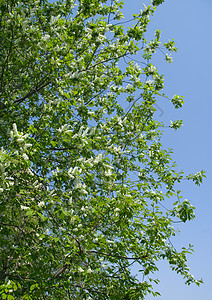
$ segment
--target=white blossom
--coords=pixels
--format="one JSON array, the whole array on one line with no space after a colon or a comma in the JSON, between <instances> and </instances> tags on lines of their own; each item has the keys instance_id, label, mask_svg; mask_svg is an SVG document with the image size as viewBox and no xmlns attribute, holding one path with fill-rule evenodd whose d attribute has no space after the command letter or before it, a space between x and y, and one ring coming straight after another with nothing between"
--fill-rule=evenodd
<instances>
[{"instance_id":1,"label":"white blossom","mask_svg":"<svg viewBox=\"0 0 212 300\"><path fill-rule=\"evenodd\" d=\"M74 188L76 189L81 188L82 184L80 178L81 177L76 177L74 184Z\"/></svg>"},{"instance_id":2,"label":"white blossom","mask_svg":"<svg viewBox=\"0 0 212 300\"><path fill-rule=\"evenodd\" d=\"M87 269L87 273L92 273L93 271L90 267Z\"/></svg>"},{"instance_id":3,"label":"white blossom","mask_svg":"<svg viewBox=\"0 0 212 300\"><path fill-rule=\"evenodd\" d=\"M84 273L84 270L81 266L80 268L79 266L78 271L82 273L83 271Z\"/></svg>"},{"instance_id":4,"label":"white blossom","mask_svg":"<svg viewBox=\"0 0 212 300\"><path fill-rule=\"evenodd\" d=\"M106 177L110 177L112 174L111 170L109 169L107 170L106 170L104 174Z\"/></svg>"},{"instance_id":5,"label":"white blossom","mask_svg":"<svg viewBox=\"0 0 212 300\"><path fill-rule=\"evenodd\" d=\"M107 243L112 244L114 244L114 241L110 240L107 240Z\"/></svg>"},{"instance_id":6,"label":"white blossom","mask_svg":"<svg viewBox=\"0 0 212 300\"><path fill-rule=\"evenodd\" d=\"M30 158L26 155L28 154L23 153L22 157L23 157L24 160L28 160Z\"/></svg>"},{"instance_id":7,"label":"white blossom","mask_svg":"<svg viewBox=\"0 0 212 300\"><path fill-rule=\"evenodd\" d=\"M16 135L18 135L17 128L17 127L16 123L13 123L13 130Z\"/></svg>"},{"instance_id":8,"label":"white blossom","mask_svg":"<svg viewBox=\"0 0 212 300\"><path fill-rule=\"evenodd\" d=\"M102 161L103 157L103 154L101 153L97 155L94 161L95 164L100 163L98 162Z\"/></svg>"},{"instance_id":9,"label":"white blossom","mask_svg":"<svg viewBox=\"0 0 212 300\"><path fill-rule=\"evenodd\" d=\"M23 210L29 209L29 207L22 205L19 207Z\"/></svg>"},{"instance_id":10,"label":"white blossom","mask_svg":"<svg viewBox=\"0 0 212 300\"><path fill-rule=\"evenodd\" d=\"M76 177L77 175L81 173L82 170L76 166L73 168L71 167L68 172L69 176L72 178Z\"/></svg>"}]
</instances>

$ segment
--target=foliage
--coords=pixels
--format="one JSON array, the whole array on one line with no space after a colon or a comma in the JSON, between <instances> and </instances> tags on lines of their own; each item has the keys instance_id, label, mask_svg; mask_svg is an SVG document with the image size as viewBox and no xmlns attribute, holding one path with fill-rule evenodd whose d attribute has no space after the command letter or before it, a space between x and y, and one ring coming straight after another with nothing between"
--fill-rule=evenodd
<instances>
[{"instance_id":1,"label":"foliage","mask_svg":"<svg viewBox=\"0 0 212 300\"><path fill-rule=\"evenodd\" d=\"M173 40L161 45L159 29L149 42L144 38L151 15L162 1L155 1L133 16L134 23L129 27L123 27L122 1L90 0L67 0L50 3L46 0L0 0L0 42L0 174L0 228L1 232L0 247L0 277L1 281L0 292L2 299L143 299L148 292L157 295L152 288L158 259L167 259L172 269L180 273L188 284L201 282L191 277L185 256L192 251L190 246L177 251L169 239L176 234L172 223L178 219L183 222L194 218L193 207L188 200L183 201L175 185L184 179L192 180L197 184L202 182L205 172L184 176L182 171L178 171L171 157L171 150L164 149L161 143L162 129L167 126L155 120L156 104L160 96L164 97L177 108L183 105L182 97L176 95L170 99L163 93L164 79L150 60L158 48L164 48L167 52L163 58L170 61L170 52L176 51ZM143 277L142 281L132 273L132 265L137 265ZM173 121L170 126L176 129L182 125L182 121ZM140 66L133 61L141 59Z\"/></svg>"}]
</instances>

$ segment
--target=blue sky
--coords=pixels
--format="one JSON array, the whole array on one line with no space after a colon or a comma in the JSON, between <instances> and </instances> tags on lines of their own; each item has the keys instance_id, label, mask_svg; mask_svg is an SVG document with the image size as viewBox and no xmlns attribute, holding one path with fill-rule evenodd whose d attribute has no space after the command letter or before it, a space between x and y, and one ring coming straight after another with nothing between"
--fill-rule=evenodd
<instances>
[{"instance_id":1,"label":"blue sky","mask_svg":"<svg viewBox=\"0 0 212 300\"><path fill-rule=\"evenodd\" d=\"M159 69L160 73L165 75L165 91L171 98L174 94L185 95L185 103L183 109L175 110L163 100L158 104L163 111L160 121L170 122L170 120L183 119L183 127L177 132L168 129L164 134L163 145L174 149L173 157L180 169L184 169L188 173L194 173L202 169L206 170L207 176L202 186L198 187L191 183L183 183L181 189L185 198L191 200L196 209L196 216L195 220L180 226L181 232L173 241L175 246L179 248L190 243L194 245L195 253L188 258L191 271L198 279L203 277L204 283L200 288L193 285L186 286L181 276L171 271L165 262L159 264L160 270L157 275L161 283L155 287L161 292L160 300L170 300L189 299L196 300L203 299L208 300L212 299L212 260L211 256L212 242L212 220L211 216L212 206L210 187L212 180L212 167L210 151L212 146L211 135L212 126L211 121L212 107L211 94L212 78L211 74L212 66L211 40L212 20L212 0L166 0L157 10L149 27L149 31L147 36L151 37L156 29L160 29L162 33L162 42L174 38L178 51L174 56L174 63L166 64L161 55L156 55L154 63ZM147 1L131 0L126 2L124 12L129 16L142 8L142 3L150 3ZM148 296L145 300L154 300L153 296Z\"/></svg>"}]
</instances>

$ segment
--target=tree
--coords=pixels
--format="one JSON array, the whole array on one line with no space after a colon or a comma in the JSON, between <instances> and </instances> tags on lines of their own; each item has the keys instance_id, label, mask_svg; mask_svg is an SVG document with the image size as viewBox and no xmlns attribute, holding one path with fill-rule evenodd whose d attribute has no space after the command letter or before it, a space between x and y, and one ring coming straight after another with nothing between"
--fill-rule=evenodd
<instances>
[{"instance_id":1,"label":"tree","mask_svg":"<svg viewBox=\"0 0 212 300\"><path fill-rule=\"evenodd\" d=\"M155 120L159 98L164 97L177 108L183 106L183 96L174 95L171 99L163 93L164 80L150 60L158 48L162 49L166 60L171 63L170 53L177 50L173 40L161 44L159 29L152 40L146 41L145 34L151 16L162 1L155 1L133 16L131 27L124 27L122 11L123 1L91 0L61 0L51 3L46 0L0 0L0 41L0 143L1 147L0 158L0 216L0 252L1 260L0 273L1 287L0 292L2 299L143 299L147 293L159 294L153 290L152 282L157 282L153 275L157 269L157 260L167 259L172 269L182 275L187 283L202 283L190 276L186 255L192 251L192 247L176 250L170 239L175 235L174 221L185 222L194 218L194 208L188 200L184 200L176 186L184 179L192 180L199 185L205 175L203 171L185 176L183 171L179 171L171 156L172 151L163 147L161 143L162 129L168 126ZM131 267L136 264L143 275L142 283L132 272ZM182 125L182 121L172 121L170 127L176 130ZM140 66L135 61L140 61Z\"/></svg>"}]
</instances>

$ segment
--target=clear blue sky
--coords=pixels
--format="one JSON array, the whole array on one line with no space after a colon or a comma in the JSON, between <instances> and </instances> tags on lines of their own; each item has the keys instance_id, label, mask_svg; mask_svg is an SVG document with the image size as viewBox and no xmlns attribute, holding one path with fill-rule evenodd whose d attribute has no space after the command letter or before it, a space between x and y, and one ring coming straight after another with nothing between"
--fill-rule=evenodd
<instances>
[{"instance_id":1,"label":"clear blue sky","mask_svg":"<svg viewBox=\"0 0 212 300\"><path fill-rule=\"evenodd\" d=\"M207 177L201 187L186 183L181 186L185 198L192 200L192 204L196 207L196 220L181 225L181 234L173 241L178 248L189 243L194 245L195 253L189 257L191 272L198 278L203 278L204 283L200 288L193 285L186 286L181 276L171 271L166 263L159 263L160 270L157 275L160 280L157 290L161 292L160 300L173 300L186 299L198 300L202 299L207 300L212 300L212 200L210 187L212 183L212 165L211 160L212 100L211 92L212 82L212 53L211 49L212 45L212 0L166 0L157 10L149 27L152 34L157 28L162 31L162 41L174 38L179 52L174 55L174 61L171 65L164 62L162 56L157 56L154 62L159 69L160 73L165 75L165 92L171 96L178 94L185 96L185 103L183 109L175 110L162 99L160 103L163 113L160 121L167 121L179 119L183 119L184 126L177 132L168 129L164 134L163 145L174 149L174 159L180 167L190 174L203 169L207 171ZM127 0L124 10L128 16L142 8L142 3L150 3L145 0ZM154 300L153 296L148 296L145 300Z\"/></svg>"}]
</instances>

